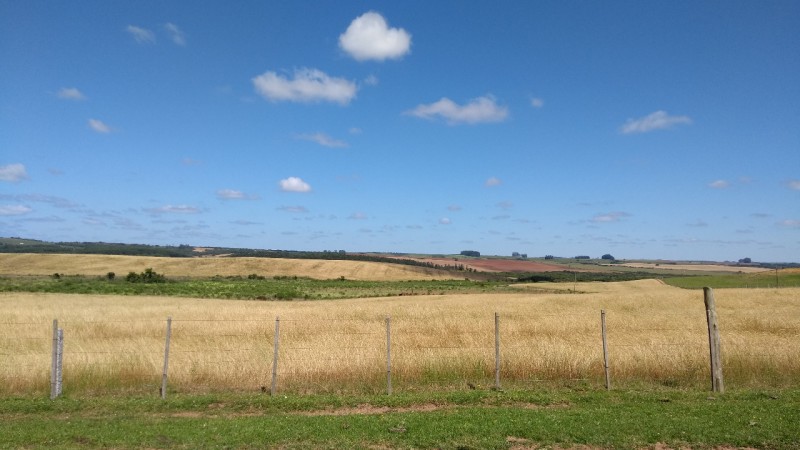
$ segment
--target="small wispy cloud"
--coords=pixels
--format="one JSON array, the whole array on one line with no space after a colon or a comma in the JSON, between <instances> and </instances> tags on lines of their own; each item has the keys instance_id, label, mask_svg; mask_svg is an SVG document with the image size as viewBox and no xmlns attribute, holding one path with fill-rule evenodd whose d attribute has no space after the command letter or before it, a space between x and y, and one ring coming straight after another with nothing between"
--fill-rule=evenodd
<instances>
[{"instance_id":1,"label":"small wispy cloud","mask_svg":"<svg viewBox=\"0 0 800 450\"><path fill-rule=\"evenodd\" d=\"M361 212L356 212L347 217L349 218L347 219L354 220L366 220L369 218L368 217L365 213Z\"/></svg>"},{"instance_id":2,"label":"small wispy cloud","mask_svg":"<svg viewBox=\"0 0 800 450\"><path fill-rule=\"evenodd\" d=\"M448 211L454 212L461 211L463 208L459 205L452 204L454 205L450 205L447 207Z\"/></svg>"},{"instance_id":3,"label":"small wispy cloud","mask_svg":"<svg viewBox=\"0 0 800 450\"><path fill-rule=\"evenodd\" d=\"M88 122L89 127L94 131L98 133L105 134L111 133L113 131L112 127L111 127L102 121L97 119L89 119Z\"/></svg>"},{"instance_id":4,"label":"small wispy cloud","mask_svg":"<svg viewBox=\"0 0 800 450\"><path fill-rule=\"evenodd\" d=\"M200 212L200 209L196 207L187 205L167 205L156 208L149 208L144 210L152 214L195 214Z\"/></svg>"},{"instance_id":5,"label":"small wispy cloud","mask_svg":"<svg viewBox=\"0 0 800 450\"><path fill-rule=\"evenodd\" d=\"M498 186L502 184L501 180L495 177L489 177L485 182L485 186L487 187L491 187Z\"/></svg>"},{"instance_id":6,"label":"small wispy cloud","mask_svg":"<svg viewBox=\"0 0 800 450\"><path fill-rule=\"evenodd\" d=\"M667 129L679 124L691 124L692 120L687 116L670 116L666 111L660 110L641 118L633 119L629 119L620 129L621 134L630 134L645 133L661 129Z\"/></svg>"},{"instance_id":7,"label":"small wispy cloud","mask_svg":"<svg viewBox=\"0 0 800 450\"><path fill-rule=\"evenodd\" d=\"M303 206L297 205L293 206L283 206L276 208L280 211L297 214L302 213L304 214L309 212L307 208Z\"/></svg>"},{"instance_id":8,"label":"small wispy cloud","mask_svg":"<svg viewBox=\"0 0 800 450\"><path fill-rule=\"evenodd\" d=\"M730 182L726 180L719 179L712 182L708 184L708 187L715 189L725 189L730 187Z\"/></svg>"},{"instance_id":9,"label":"small wispy cloud","mask_svg":"<svg viewBox=\"0 0 800 450\"><path fill-rule=\"evenodd\" d=\"M778 225L781 227L795 229L800 229L800 220L794 219L788 219L778 222Z\"/></svg>"},{"instance_id":10,"label":"small wispy cloud","mask_svg":"<svg viewBox=\"0 0 800 450\"><path fill-rule=\"evenodd\" d=\"M379 80L377 76L373 75L369 75L363 80L363 84L369 86L376 86L379 84Z\"/></svg>"},{"instance_id":11,"label":"small wispy cloud","mask_svg":"<svg viewBox=\"0 0 800 450\"><path fill-rule=\"evenodd\" d=\"M185 157L181 159L181 164L187 166L192 166L201 165L202 161L187 157Z\"/></svg>"},{"instance_id":12,"label":"small wispy cloud","mask_svg":"<svg viewBox=\"0 0 800 450\"><path fill-rule=\"evenodd\" d=\"M800 180L791 180L786 183L786 185L789 189L794 190L800 191Z\"/></svg>"},{"instance_id":13,"label":"small wispy cloud","mask_svg":"<svg viewBox=\"0 0 800 450\"><path fill-rule=\"evenodd\" d=\"M438 223L442 225L448 225L452 224L452 222L450 218L444 217L439 219Z\"/></svg>"},{"instance_id":14,"label":"small wispy cloud","mask_svg":"<svg viewBox=\"0 0 800 450\"><path fill-rule=\"evenodd\" d=\"M699 219L694 222L685 224L689 227L694 227L698 228L707 227L708 223L700 219Z\"/></svg>"},{"instance_id":15,"label":"small wispy cloud","mask_svg":"<svg viewBox=\"0 0 800 450\"><path fill-rule=\"evenodd\" d=\"M544 105L544 100L540 98L532 98L530 104L531 102L531 106L538 109L538 108L542 108Z\"/></svg>"},{"instance_id":16,"label":"small wispy cloud","mask_svg":"<svg viewBox=\"0 0 800 450\"><path fill-rule=\"evenodd\" d=\"M356 96L357 88L356 84L343 78L330 77L325 73L316 69L303 68L295 70L292 79L272 71L268 71L252 79L253 84L258 94L273 102L286 101L307 103L324 101L346 105Z\"/></svg>"},{"instance_id":17,"label":"small wispy cloud","mask_svg":"<svg viewBox=\"0 0 800 450\"><path fill-rule=\"evenodd\" d=\"M30 207L23 205L0 205L0 216L14 216L23 215L28 213L32 211Z\"/></svg>"},{"instance_id":18,"label":"small wispy cloud","mask_svg":"<svg viewBox=\"0 0 800 450\"><path fill-rule=\"evenodd\" d=\"M156 37L153 31L140 27L132 25L127 25L126 31L139 43L148 44L152 44L156 42Z\"/></svg>"},{"instance_id":19,"label":"small wispy cloud","mask_svg":"<svg viewBox=\"0 0 800 450\"><path fill-rule=\"evenodd\" d=\"M0 166L0 181L11 182L19 182L28 179L28 175L26 169L24 165L20 163L7 164L9 165Z\"/></svg>"},{"instance_id":20,"label":"small wispy cloud","mask_svg":"<svg viewBox=\"0 0 800 450\"><path fill-rule=\"evenodd\" d=\"M228 189L221 189L216 192L217 198L221 200L254 200L258 198L258 195L248 194L238 190Z\"/></svg>"},{"instance_id":21,"label":"small wispy cloud","mask_svg":"<svg viewBox=\"0 0 800 450\"><path fill-rule=\"evenodd\" d=\"M56 97L67 100L79 101L87 99L86 97L79 89L72 87L74 88L61 88L58 92Z\"/></svg>"},{"instance_id":22,"label":"small wispy cloud","mask_svg":"<svg viewBox=\"0 0 800 450\"><path fill-rule=\"evenodd\" d=\"M497 207L504 210L508 210L512 208L513 208L513 203L509 201L501 201L496 204Z\"/></svg>"},{"instance_id":23,"label":"small wispy cloud","mask_svg":"<svg viewBox=\"0 0 800 450\"><path fill-rule=\"evenodd\" d=\"M279 182L280 189L285 192L289 192L306 193L312 190L310 185L298 177L289 177L284 179Z\"/></svg>"},{"instance_id":24,"label":"small wispy cloud","mask_svg":"<svg viewBox=\"0 0 800 450\"><path fill-rule=\"evenodd\" d=\"M307 134L302 134L296 135L296 139L304 140L316 143L322 146L333 148L343 148L348 147L348 143L344 141L336 139L324 133L318 132L319 133Z\"/></svg>"},{"instance_id":25,"label":"small wispy cloud","mask_svg":"<svg viewBox=\"0 0 800 450\"><path fill-rule=\"evenodd\" d=\"M420 104L415 108L405 112L405 114L428 120L444 119L447 123L452 125L461 124L472 124L498 122L504 121L508 116L508 111L507 107L498 105L496 99L490 95L474 98L464 105L460 105L447 98L443 98L436 102L429 104Z\"/></svg>"},{"instance_id":26,"label":"small wispy cloud","mask_svg":"<svg viewBox=\"0 0 800 450\"><path fill-rule=\"evenodd\" d=\"M377 12L370 11L354 19L343 34L339 35L339 47L358 61L371 60L382 61L388 59L398 59L410 52L411 36L407 31L401 28L390 28L385 18Z\"/></svg>"},{"instance_id":27,"label":"small wispy cloud","mask_svg":"<svg viewBox=\"0 0 800 450\"><path fill-rule=\"evenodd\" d=\"M181 46L186 46L186 40L185 33L176 25L172 23L165 23L164 27L174 44Z\"/></svg>"},{"instance_id":28,"label":"small wispy cloud","mask_svg":"<svg viewBox=\"0 0 800 450\"><path fill-rule=\"evenodd\" d=\"M606 223L617 222L631 216L630 214L625 212L619 211L615 211L613 212L603 213L595 215L591 220L591 222L596 223Z\"/></svg>"}]
</instances>

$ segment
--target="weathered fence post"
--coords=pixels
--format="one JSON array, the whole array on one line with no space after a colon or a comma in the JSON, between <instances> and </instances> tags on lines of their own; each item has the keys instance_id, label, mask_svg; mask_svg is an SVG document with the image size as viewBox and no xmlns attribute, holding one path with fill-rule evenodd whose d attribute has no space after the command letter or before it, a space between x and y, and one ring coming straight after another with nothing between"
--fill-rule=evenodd
<instances>
[{"instance_id":1,"label":"weathered fence post","mask_svg":"<svg viewBox=\"0 0 800 450\"><path fill-rule=\"evenodd\" d=\"M64 336L64 330L60 327L57 332L57 349L56 368L57 366L56 375L56 393L55 391L56 398L62 394L63 386L63 358Z\"/></svg>"},{"instance_id":2,"label":"weathered fence post","mask_svg":"<svg viewBox=\"0 0 800 450\"><path fill-rule=\"evenodd\" d=\"M169 355L171 336L171 326L172 320L171 316L167 318L167 323L165 343L164 363L163 368L162 374L161 393L161 398L165 400L167 393L168 366L169 364Z\"/></svg>"},{"instance_id":3,"label":"weathered fence post","mask_svg":"<svg viewBox=\"0 0 800 450\"><path fill-rule=\"evenodd\" d=\"M57 396L58 362L58 320L54 318L52 328L52 340L51 363L51 378L50 382L51 386L50 399L55 399Z\"/></svg>"},{"instance_id":4,"label":"weathered fence post","mask_svg":"<svg viewBox=\"0 0 800 450\"><path fill-rule=\"evenodd\" d=\"M277 378L278 361L280 328L280 321L279 316L277 316L275 322L274 339L273 337L274 343L273 364L272 369L271 394L273 396L276 394Z\"/></svg>"},{"instance_id":5,"label":"weathered fence post","mask_svg":"<svg viewBox=\"0 0 800 450\"><path fill-rule=\"evenodd\" d=\"M391 365L391 320L390 316L387 316L385 321L386 325L386 331L387 353L387 395L391 395L392 393Z\"/></svg>"},{"instance_id":6,"label":"weathered fence post","mask_svg":"<svg viewBox=\"0 0 800 450\"><path fill-rule=\"evenodd\" d=\"M720 337L717 319L713 289L709 287L704 287L704 298L708 328L709 345L710 355L710 366L712 387L712 391L722 393L724 392L723 374L721 356L721 350Z\"/></svg>"},{"instance_id":7,"label":"weathered fence post","mask_svg":"<svg viewBox=\"0 0 800 450\"><path fill-rule=\"evenodd\" d=\"M500 381L500 367L501 363L500 358L500 326L499 315L496 311L495 316L495 388L499 390L501 386Z\"/></svg>"},{"instance_id":8,"label":"weathered fence post","mask_svg":"<svg viewBox=\"0 0 800 450\"><path fill-rule=\"evenodd\" d=\"M601 330L602 336L603 356L604 362L605 384L606 389L610 390L611 385L610 384L609 359L608 354L607 339L606 316L606 312L603 308L601 311Z\"/></svg>"}]
</instances>

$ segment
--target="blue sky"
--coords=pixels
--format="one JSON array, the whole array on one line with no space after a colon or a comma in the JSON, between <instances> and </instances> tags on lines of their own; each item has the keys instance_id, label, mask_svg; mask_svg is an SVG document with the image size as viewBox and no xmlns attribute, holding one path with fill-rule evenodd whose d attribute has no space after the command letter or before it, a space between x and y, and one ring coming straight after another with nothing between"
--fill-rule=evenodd
<instances>
[{"instance_id":1,"label":"blue sky","mask_svg":"<svg viewBox=\"0 0 800 450\"><path fill-rule=\"evenodd\" d=\"M0 0L0 234L56 241L94 241L282 249L456 253L468 249L496 255L541 255L715 260L800 261L800 3L794 1L565 1L243 2L97 1L66 2Z\"/></svg>"}]
</instances>

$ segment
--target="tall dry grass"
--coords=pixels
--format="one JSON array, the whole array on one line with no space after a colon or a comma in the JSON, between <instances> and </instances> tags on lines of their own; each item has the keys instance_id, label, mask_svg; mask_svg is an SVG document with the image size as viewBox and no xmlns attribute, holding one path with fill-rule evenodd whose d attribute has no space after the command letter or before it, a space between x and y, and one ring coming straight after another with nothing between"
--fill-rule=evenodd
<instances>
[{"instance_id":1,"label":"tall dry grass","mask_svg":"<svg viewBox=\"0 0 800 450\"><path fill-rule=\"evenodd\" d=\"M698 388L708 385L708 342L702 291L682 290L651 281L621 283L589 283L579 285L580 294L543 294L525 290L512 294L447 295L302 302L265 302L147 297L81 296L50 294L1 294L0 306L0 393L47 393L49 386L50 350L53 318L65 330L64 383L66 392L125 391L157 393L160 386L167 316L173 317L169 369L169 390L182 392L222 390L269 391L273 356L273 339L276 317L280 316L279 392L383 392L386 387L386 316L391 316L393 389L398 390L477 387L486 389L494 384L494 312L499 313L501 334L501 382L504 386L573 383L601 387L603 379L600 309L606 309L612 384L616 386L639 383ZM768 290L738 289L716 291L726 387L796 385L800 370L800 288Z\"/></svg>"}]
</instances>

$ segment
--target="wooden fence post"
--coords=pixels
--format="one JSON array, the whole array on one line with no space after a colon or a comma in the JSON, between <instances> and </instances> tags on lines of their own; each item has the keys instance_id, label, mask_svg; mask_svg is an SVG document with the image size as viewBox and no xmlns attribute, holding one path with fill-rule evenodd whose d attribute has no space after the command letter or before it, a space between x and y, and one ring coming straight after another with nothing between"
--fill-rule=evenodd
<instances>
[{"instance_id":1,"label":"wooden fence post","mask_svg":"<svg viewBox=\"0 0 800 450\"><path fill-rule=\"evenodd\" d=\"M161 398L166 400L167 390L168 369L169 359L169 355L171 336L171 326L172 320L171 316L167 318L167 323L165 343L164 363L163 368L162 374L161 393Z\"/></svg>"},{"instance_id":2,"label":"wooden fence post","mask_svg":"<svg viewBox=\"0 0 800 450\"><path fill-rule=\"evenodd\" d=\"M606 312L604 309L601 312L601 330L602 336L603 356L604 362L605 382L605 386L608 391L611 387L610 382L609 362L607 342L606 314Z\"/></svg>"},{"instance_id":3,"label":"wooden fence post","mask_svg":"<svg viewBox=\"0 0 800 450\"><path fill-rule=\"evenodd\" d=\"M57 372L56 381L56 398L62 394L63 386L63 359L64 337L64 330L60 327L57 332L57 361L56 368L57 366L56 374Z\"/></svg>"},{"instance_id":4,"label":"wooden fence post","mask_svg":"<svg viewBox=\"0 0 800 450\"><path fill-rule=\"evenodd\" d=\"M280 320L278 315L275 320L274 341L273 366L272 367L271 396L274 396L276 393L277 380L278 358L279 348L280 324Z\"/></svg>"},{"instance_id":5,"label":"wooden fence post","mask_svg":"<svg viewBox=\"0 0 800 450\"><path fill-rule=\"evenodd\" d=\"M386 323L387 357L387 395L391 395L392 393L391 365L391 320L390 316L387 316L385 321Z\"/></svg>"},{"instance_id":6,"label":"wooden fence post","mask_svg":"<svg viewBox=\"0 0 800 450\"><path fill-rule=\"evenodd\" d=\"M500 326L499 315L496 311L495 316L495 389L499 390L501 386L500 381L500 367L501 363L500 358Z\"/></svg>"},{"instance_id":7,"label":"wooden fence post","mask_svg":"<svg viewBox=\"0 0 800 450\"><path fill-rule=\"evenodd\" d=\"M708 328L709 345L710 355L710 367L712 387L712 391L722 393L724 392L723 374L721 356L721 350L720 337L717 319L713 289L709 287L704 287L704 298Z\"/></svg>"},{"instance_id":8,"label":"wooden fence post","mask_svg":"<svg viewBox=\"0 0 800 450\"><path fill-rule=\"evenodd\" d=\"M57 398L57 377L58 367L57 363L58 357L58 320L54 318L52 328L52 340L51 363L51 378L50 383L51 385L50 400Z\"/></svg>"}]
</instances>

